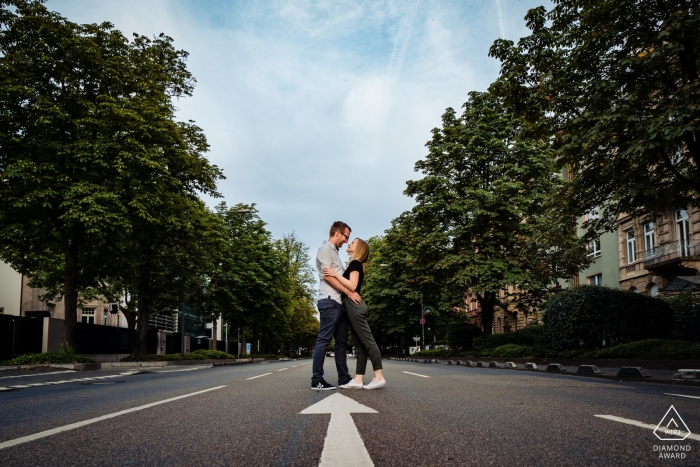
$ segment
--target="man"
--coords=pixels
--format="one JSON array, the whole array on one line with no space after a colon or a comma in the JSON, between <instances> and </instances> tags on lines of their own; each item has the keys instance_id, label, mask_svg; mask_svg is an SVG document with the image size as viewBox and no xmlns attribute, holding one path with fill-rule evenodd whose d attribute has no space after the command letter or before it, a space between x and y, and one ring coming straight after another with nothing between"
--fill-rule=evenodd
<instances>
[{"instance_id":1,"label":"man","mask_svg":"<svg viewBox=\"0 0 700 467\"><path fill-rule=\"evenodd\" d=\"M352 379L348 370L346 358L346 352L349 322L342 306L341 294L345 294L354 302L361 303L361 297L356 292L352 292L345 287L335 277L324 277L323 268L329 267L342 275L344 268L338 253L340 247L348 242L351 231L350 227L343 222L337 221L332 224L328 240L324 242L318 251L316 259L316 265L320 283L319 288L318 307L320 318L320 324L318 336L313 357L311 390L332 390L337 388L325 381L323 368L326 350L332 338L335 338L335 358L338 375L338 385L347 384Z\"/></svg>"}]
</instances>

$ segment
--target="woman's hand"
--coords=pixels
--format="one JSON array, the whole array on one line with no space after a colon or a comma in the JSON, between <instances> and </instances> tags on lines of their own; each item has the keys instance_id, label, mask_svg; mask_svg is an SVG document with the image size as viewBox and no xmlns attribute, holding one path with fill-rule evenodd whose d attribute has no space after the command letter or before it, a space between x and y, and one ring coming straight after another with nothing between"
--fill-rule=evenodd
<instances>
[{"instance_id":1,"label":"woman's hand","mask_svg":"<svg viewBox=\"0 0 700 467\"><path fill-rule=\"evenodd\" d=\"M327 267L322 269L324 277L335 277L337 276L337 272L332 268Z\"/></svg>"}]
</instances>

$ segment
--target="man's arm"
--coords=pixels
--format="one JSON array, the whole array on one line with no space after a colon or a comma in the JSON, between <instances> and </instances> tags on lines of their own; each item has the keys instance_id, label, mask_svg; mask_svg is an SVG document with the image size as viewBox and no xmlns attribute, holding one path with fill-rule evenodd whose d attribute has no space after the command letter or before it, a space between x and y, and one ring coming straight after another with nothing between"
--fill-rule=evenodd
<instances>
[{"instance_id":1,"label":"man's arm","mask_svg":"<svg viewBox=\"0 0 700 467\"><path fill-rule=\"evenodd\" d=\"M331 277L327 276L328 277L324 277L324 280L335 289L339 292L344 293L349 299L358 304L362 302L361 296L357 292L351 291L340 283L335 277Z\"/></svg>"}]
</instances>

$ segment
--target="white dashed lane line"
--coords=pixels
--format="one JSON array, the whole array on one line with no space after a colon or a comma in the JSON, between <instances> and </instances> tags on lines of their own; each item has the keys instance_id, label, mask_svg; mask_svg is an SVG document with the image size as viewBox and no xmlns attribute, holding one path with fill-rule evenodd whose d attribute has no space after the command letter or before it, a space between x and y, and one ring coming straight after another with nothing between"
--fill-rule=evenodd
<instances>
[{"instance_id":1,"label":"white dashed lane line","mask_svg":"<svg viewBox=\"0 0 700 467\"><path fill-rule=\"evenodd\" d=\"M4 387L0 387L0 392L5 391L9 391L19 389L24 389L36 387L55 385L79 382L99 380L106 379L117 378L125 376L129 376L137 373L135 370L113 375L108 375L96 377L91 377L79 378L68 380L51 381L39 383L21 384Z\"/></svg>"},{"instance_id":2,"label":"white dashed lane line","mask_svg":"<svg viewBox=\"0 0 700 467\"><path fill-rule=\"evenodd\" d=\"M595 417L602 418L608 420L626 424L642 428L653 430L657 430L657 425L653 425L630 419L628 419L611 415L594 415ZM696 441L700 441L700 435L690 433L685 439L692 439ZM665 433L667 428L663 427L659 427L659 431L660 430ZM669 428L669 434L671 431Z\"/></svg>"},{"instance_id":3,"label":"white dashed lane line","mask_svg":"<svg viewBox=\"0 0 700 467\"><path fill-rule=\"evenodd\" d=\"M129 413L142 410L159 405L189 397L226 387L225 385L203 390L139 406L113 413L71 424L55 428L19 438L0 443L0 450L13 446L36 440L56 434L74 429L101 421L113 418Z\"/></svg>"},{"instance_id":4,"label":"white dashed lane line","mask_svg":"<svg viewBox=\"0 0 700 467\"><path fill-rule=\"evenodd\" d=\"M404 373L408 374L425 378L431 378L428 376L419 374L405 371L401 371Z\"/></svg>"},{"instance_id":5,"label":"white dashed lane line","mask_svg":"<svg viewBox=\"0 0 700 467\"><path fill-rule=\"evenodd\" d=\"M688 395L677 394L669 393L664 393L667 395L679 397L689 398L694 399L700 399L700 397L696 396Z\"/></svg>"},{"instance_id":6,"label":"white dashed lane line","mask_svg":"<svg viewBox=\"0 0 700 467\"><path fill-rule=\"evenodd\" d=\"M285 368L284 368L277 370L278 372L283 371L289 369L289 367Z\"/></svg>"},{"instance_id":7,"label":"white dashed lane line","mask_svg":"<svg viewBox=\"0 0 700 467\"><path fill-rule=\"evenodd\" d=\"M271 374L273 373L266 373L264 374L248 378L245 379L247 380L251 380L266 376Z\"/></svg>"},{"instance_id":8,"label":"white dashed lane line","mask_svg":"<svg viewBox=\"0 0 700 467\"><path fill-rule=\"evenodd\" d=\"M47 372L28 375L21 375L5 376L1 376L0 379L21 378L31 377L36 376L43 376L60 374L67 373L74 373L77 371L75 370L67 370L65 371Z\"/></svg>"}]
</instances>

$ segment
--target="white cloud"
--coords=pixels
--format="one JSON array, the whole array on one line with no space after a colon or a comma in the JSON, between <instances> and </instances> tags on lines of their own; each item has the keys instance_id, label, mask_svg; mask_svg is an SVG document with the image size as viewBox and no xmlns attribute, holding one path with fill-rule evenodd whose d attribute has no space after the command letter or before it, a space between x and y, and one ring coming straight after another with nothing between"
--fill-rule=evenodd
<instances>
[{"instance_id":1,"label":"white cloud","mask_svg":"<svg viewBox=\"0 0 700 467\"><path fill-rule=\"evenodd\" d=\"M425 155L425 144L447 106L459 108L471 90L483 90L497 77L498 64L487 56L489 45L500 36L516 39L526 33L522 18L528 8L539 5L539 1L500 0L467 2L371 1L345 2L330 1L212 2L163 0L106 2L83 0L51 0L46 4L76 22L101 22L107 20L126 33L156 34L162 31L175 39L175 45L190 52L188 66L199 82L193 97L179 102L179 118L195 120L204 130L211 145L210 160L224 169L227 179L219 185L228 203L256 202L275 237L294 231L315 253L333 220L343 219L353 227L353 234L365 238L383 233L393 219L413 204L402 194L407 179L415 178L414 163Z\"/></svg>"}]
</instances>

